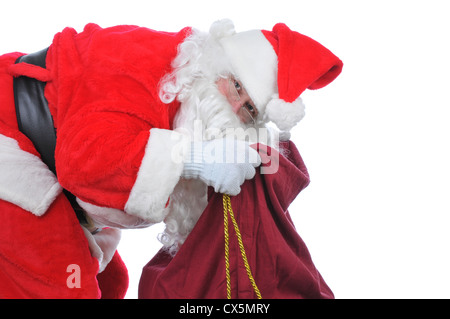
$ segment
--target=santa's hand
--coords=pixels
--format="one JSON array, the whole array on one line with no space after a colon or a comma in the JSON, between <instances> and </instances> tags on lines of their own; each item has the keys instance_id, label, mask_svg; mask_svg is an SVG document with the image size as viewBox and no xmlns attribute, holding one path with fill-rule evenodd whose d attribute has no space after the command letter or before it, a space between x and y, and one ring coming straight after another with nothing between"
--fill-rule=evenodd
<instances>
[{"instance_id":1,"label":"santa's hand","mask_svg":"<svg viewBox=\"0 0 450 319\"><path fill-rule=\"evenodd\" d=\"M208 186L212 186L216 192L234 196L240 193L240 187L246 180L255 177L255 168L261 164L261 159L256 150L250 147L248 142L238 140L230 138L223 139L218 139L206 142L192 142L185 161L183 171L181 176L185 178L197 178L205 182Z\"/></svg>"}]
</instances>

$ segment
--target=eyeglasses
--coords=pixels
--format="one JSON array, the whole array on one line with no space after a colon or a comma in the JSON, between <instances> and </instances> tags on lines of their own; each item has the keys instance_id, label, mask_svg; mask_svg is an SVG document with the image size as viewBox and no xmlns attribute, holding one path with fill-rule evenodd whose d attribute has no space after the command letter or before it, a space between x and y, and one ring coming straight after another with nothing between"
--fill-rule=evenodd
<instances>
[{"instance_id":1,"label":"eyeglasses","mask_svg":"<svg viewBox=\"0 0 450 319\"><path fill-rule=\"evenodd\" d=\"M257 115L258 115L258 111L255 106L253 106L249 97L248 94L242 86L240 82L235 79L231 76L228 78L229 82L229 89L230 97L236 102L241 102L241 95L245 95L247 96L250 101L246 101L240 108L238 112L242 117L244 123L249 124L255 124Z\"/></svg>"}]
</instances>

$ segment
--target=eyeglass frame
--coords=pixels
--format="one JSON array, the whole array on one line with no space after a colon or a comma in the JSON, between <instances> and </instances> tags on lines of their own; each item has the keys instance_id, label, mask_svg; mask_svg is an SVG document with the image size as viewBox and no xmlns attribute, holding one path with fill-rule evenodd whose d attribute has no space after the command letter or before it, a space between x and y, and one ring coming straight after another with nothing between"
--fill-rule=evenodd
<instances>
[{"instance_id":1,"label":"eyeglass frame","mask_svg":"<svg viewBox=\"0 0 450 319\"><path fill-rule=\"evenodd\" d=\"M229 92L231 96L235 97L235 101L240 101L241 97L240 98L241 95L236 87L234 82L237 81L241 87L241 90L243 90L246 92L244 88L241 83L235 79L231 74L228 78L228 80ZM245 106L247 104L244 104L239 108L244 110L246 115L248 115L253 125L256 123L256 120ZM253 106L256 110L256 106L252 105L252 108Z\"/></svg>"}]
</instances>

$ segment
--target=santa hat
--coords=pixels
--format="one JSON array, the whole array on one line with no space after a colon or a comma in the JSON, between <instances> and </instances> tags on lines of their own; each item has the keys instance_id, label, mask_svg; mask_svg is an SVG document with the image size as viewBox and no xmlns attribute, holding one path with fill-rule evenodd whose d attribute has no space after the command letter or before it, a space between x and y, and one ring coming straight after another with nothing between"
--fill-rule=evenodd
<instances>
[{"instance_id":1,"label":"santa hat","mask_svg":"<svg viewBox=\"0 0 450 319\"><path fill-rule=\"evenodd\" d=\"M230 60L236 76L240 79L265 121L272 121L283 131L288 131L304 117L304 107L300 97L301 93L308 89L314 90L324 87L335 79L341 72L343 65L342 61L326 48L311 38L291 30L284 24L279 23L274 26L272 31L260 30L254 30L238 33L225 37L220 40L223 47Z\"/></svg>"}]
</instances>

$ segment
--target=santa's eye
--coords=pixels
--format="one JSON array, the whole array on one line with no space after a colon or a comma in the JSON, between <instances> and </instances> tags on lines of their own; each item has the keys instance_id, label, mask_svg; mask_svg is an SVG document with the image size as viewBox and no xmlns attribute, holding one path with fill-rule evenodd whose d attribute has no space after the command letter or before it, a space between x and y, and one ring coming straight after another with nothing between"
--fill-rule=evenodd
<instances>
[{"instance_id":1,"label":"santa's eye","mask_svg":"<svg viewBox=\"0 0 450 319\"><path fill-rule=\"evenodd\" d=\"M236 90L239 91L243 88L241 86L240 83L236 80L234 80L234 85Z\"/></svg>"},{"instance_id":2,"label":"santa's eye","mask_svg":"<svg viewBox=\"0 0 450 319\"><path fill-rule=\"evenodd\" d=\"M245 106L248 112L254 117L257 115L257 111L255 107L251 104L247 102L246 104L245 102Z\"/></svg>"}]
</instances>

